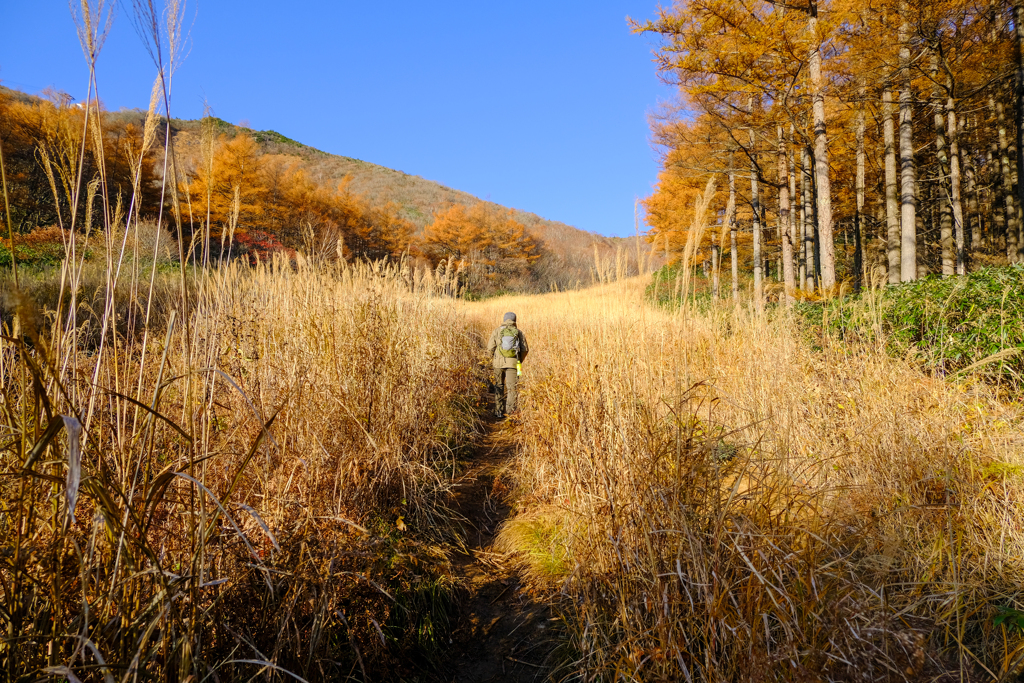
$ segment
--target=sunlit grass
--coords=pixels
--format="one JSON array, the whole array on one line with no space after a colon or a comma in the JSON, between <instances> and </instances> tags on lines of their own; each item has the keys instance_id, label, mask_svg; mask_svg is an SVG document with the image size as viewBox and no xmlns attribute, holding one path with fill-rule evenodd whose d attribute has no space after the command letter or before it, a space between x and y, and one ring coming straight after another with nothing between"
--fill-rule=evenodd
<instances>
[{"instance_id":1,"label":"sunlit grass","mask_svg":"<svg viewBox=\"0 0 1024 683\"><path fill-rule=\"evenodd\" d=\"M1021 581L1024 534L1020 525L1024 436L1021 412L975 381L955 383L926 376L909 361L891 358L879 344L812 343L796 318L777 310L761 316L728 305L687 316L643 304L644 281L637 279L578 292L466 304L466 312L482 329L496 324L504 310L514 311L532 347L523 380L524 411L513 470L518 514L502 531L503 546L518 553L535 578L557 593L578 659L570 667L582 675L635 680L707 680L804 677L841 680L861 677L924 680L949 669L1004 678L1020 670L1024 656L1020 631L997 615L1024 606ZM536 531L539 518L559 521L557 558L566 571L544 572L537 551L555 536Z\"/></svg>"}]
</instances>

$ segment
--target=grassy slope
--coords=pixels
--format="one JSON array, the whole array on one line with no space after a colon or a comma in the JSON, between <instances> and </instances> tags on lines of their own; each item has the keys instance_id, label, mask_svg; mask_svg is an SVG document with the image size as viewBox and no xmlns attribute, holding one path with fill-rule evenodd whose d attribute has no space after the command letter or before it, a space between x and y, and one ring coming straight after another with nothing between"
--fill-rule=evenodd
<instances>
[{"instance_id":1,"label":"grassy slope","mask_svg":"<svg viewBox=\"0 0 1024 683\"><path fill-rule=\"evenodd\" d=\"M465 313L486 330L507 310L515 310L533 351L524 368L524 413L516 433L520 450L508 472L517 486L516 516L500 535L505 549L518 553L540 589L555 595L568 628L570 668L591 678L636 680L927 680L961 665L971 681L985 667L1004 676L1024 666L1022 631L1013 625L1024 605L1024 539L1019 522L1024 498L1024 413L982 383L935 380L876 344L810 343L799 319L787 315L755 317L728 307L692 316L641 305L645 281L633 280L578 292L517 297L467 304Z\"/></svg>"}]
</instances>

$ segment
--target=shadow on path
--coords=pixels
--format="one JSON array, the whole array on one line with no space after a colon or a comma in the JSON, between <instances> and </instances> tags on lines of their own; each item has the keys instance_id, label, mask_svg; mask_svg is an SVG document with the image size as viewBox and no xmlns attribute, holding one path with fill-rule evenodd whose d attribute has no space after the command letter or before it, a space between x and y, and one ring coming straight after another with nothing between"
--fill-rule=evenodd
<instances>
[{"instance_id":1,"label":"shadow on path","mask_svg":"<svg viewBox=\"0 0 1024 683\"><path fill-rule=\"evenodd\" d=\"M504 489L495 476L513 454L500 446L500 432L512 426L489 417L485 425L488 431L469 461L469 468L459 485L455 501L456 510L466 519L466 551L453 557L453 572L461 579L467 593L461 607L443 680L447 683L521 682L545 680L549 671L547 658L555 645L550 628L553 624L548 606L535 600L524 587L509 560L493 548L494 535L511 510L505 500Z\"/></svg>"}]
</instances>

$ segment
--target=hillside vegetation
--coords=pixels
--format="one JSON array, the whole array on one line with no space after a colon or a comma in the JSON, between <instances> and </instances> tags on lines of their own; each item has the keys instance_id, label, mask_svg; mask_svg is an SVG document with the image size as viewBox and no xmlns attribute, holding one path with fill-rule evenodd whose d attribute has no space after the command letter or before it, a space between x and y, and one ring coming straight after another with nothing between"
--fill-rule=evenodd
<instances>
[{"instance_id":1,"label":"hillside vegetation","mask_svg":"<svg viewBox=\"0 0 1024 683\"><path fill-rule=\"evenodd\" d=\"M957 383L926 376L909 360L888 354L884 345L808 336L799 319L783 312L761 317L744 309L715 306L704 312L639 305L647 282L634 279L576 293L506 298L465 307L482 328L514 309L531 343L521 422L513 430L517 451L508 466L516 510L499 537L498 547L519 558L536 591L555 603L565 623L566 653L561 672L587 680L935 680L954 671L965 680L1013 680L1024 668L1022 494L1024 490L1024 412L969 376Z\"/></svg>"},{"instance_id":2,"label":"hillside vegetation","mask_svg":"<svg viewBox=\"0 0 1024 683\"><path fill-rule=\"evenodd\" d=\"M207 264L213 259L266 259L276 252L376 259L410 257L433 268L453 255L462 265L461 285L479 296L503 290L531 291L583 287L599 278L596 264L619 261L619 266L638 273L638 260L651 260L646 242L640 255L635 240L602 237L522 211L505 208L428 180L355 159L324 153L272 131L251 131L211 116L199 121L166 120L151 111L95 112L92 125L103 128L102 143L81 144L85 110L62 93L52 92L44 99L4 88L0 90L0 132L5 142L15 241L39 242L49 227L87 232L102 203L107 211L131 212L142 220L159 221L181 242L181 259ZM164 142L169 129L171 138L168 185L162 190ZM80 166L88 191L75 191ZM21 260L34 260L29 252Z\"/></svg>"}]
</instances>

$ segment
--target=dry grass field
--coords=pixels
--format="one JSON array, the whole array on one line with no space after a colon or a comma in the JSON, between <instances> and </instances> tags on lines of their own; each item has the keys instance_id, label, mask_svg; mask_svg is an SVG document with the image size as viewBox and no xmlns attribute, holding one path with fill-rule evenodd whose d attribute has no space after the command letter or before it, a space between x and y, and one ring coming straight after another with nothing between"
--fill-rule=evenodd
<instances>
[{"instance_id":1,"label":"dry grass field","mask_svg":"<svg viewBox=\"0 0 1024 683\"><path fill-rule=\"evenodd\" d=\"M1023 670L1024 646L1019 618L1022 605L1024 438L1021 405L1001 402L987 386L934 379L877 347L853 347L810 335L793 316L779 312L758 316L728 306L702 313L670 312L643 304L643 280L634 279L578 292L497 300L465 306L465 313L481 327L498 320L503 310L515 310L531 345L522 418L513 431L517 448L505 474L514 482L516 512L499 537L501 549L517 554L538 591L556 604L567 626L563 672L592 680L1011 680Z\"/></svg>"},{"instance_id":2,"label":"dry grass field","mask_svg":"<svg viewBox=\"0 0 1024 683\"><path fill-rule=\"evenodd\" d=\"M447 627L452 592L441 544L457 540L447 496L457 473L456 457L475 432L473 361L477 350L465 333L451 298L436 296L447 285L429 273L342 262L332 266L273 264L167 277L151 265L154 287L148 291L145 278L116 283L113 269L98 295L67 285L56 309L40 313L29 295L17 297L0 345L0 474L0 576L3 632L0 651L5 681L76 675L83 680L237 680L264 671L291 671L310 680L332 680L356 673L377 680L407 651L428 652ZM54 278L82 282L88 277L66 265ZM72 294L93 304L71 309ZM134 327L116 324L135 315L141 318Z\"/></svg>"},{"instance_id":3,"label":"dry grass field","mask_svg":"<svg viewBox=\"0 0 1024 683\"><path fill-rule=\"evenodd\" d=\"M844 344L813 332L788 312L656 307L644 300L645 278L624 279L578 291L467 302L451 297L453 268L433 272L386 265L296 262L224 267L207 273L128 261L123 283L101 264L112 253L97 245L95 261L51 272L65 292L46 290L42 274L23 278L24 297L8 293L0 356L3 420L0 424L0 578L3 626L0 655L7 680L235 680L253 677L280 680L445 680L445 649L458 618L461 589L449 563L466 541L453 501L470 453L481 437L482 341L507 309L515 311L532 349L524 370L523 411L495 434L507 450L500 473L513 508L493 548L516 565L534 600L549 603L560 621L559 646L546 663L555 680L1011 680L1022 671L1023 410L979 382L935 379L878 347Z\"/></svg>"}]
</instances>

